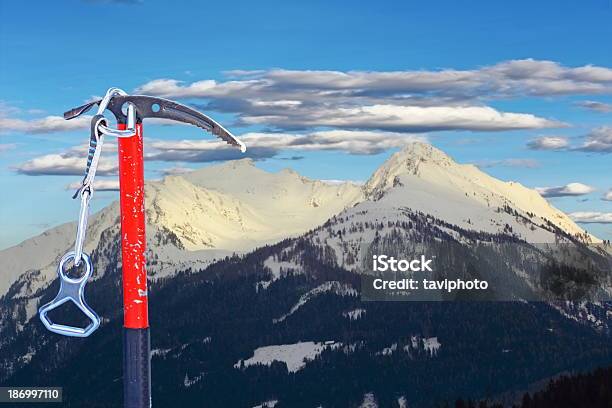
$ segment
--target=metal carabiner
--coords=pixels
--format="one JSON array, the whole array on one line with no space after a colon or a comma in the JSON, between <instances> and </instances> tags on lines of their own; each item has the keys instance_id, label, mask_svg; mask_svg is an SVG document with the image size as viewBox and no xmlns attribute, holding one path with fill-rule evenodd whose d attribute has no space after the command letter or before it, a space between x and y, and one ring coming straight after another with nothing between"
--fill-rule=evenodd
<instances>
[{"instance_id":1,"label":"metal carabiner","mask_svg":"<svg viewBox=\"0 0 612 408\"><path fill-rule=\"evenodd\" d=\"M105 123L99 125L98 129L102 134L121 138L122 137L133 137L136 133L135 127L136 121L136 114L135 109L132 103L127 103L126 110L127 108L127 125L125 130L121 130L109 128ZM119 88L113 87L108 89L106 94L99 104L97 115L103 115L103 114L111 100L115 96L125 96L129 94Z\"/></svg>"},{"instance_id":2,"label":"metal carabiner","mask_svg":"<svg viewBox=\"0 0 612 408\"><path fill-rule=\"evenodd\" d=\"M75 242L74 258L74 262L75 266L79 266L84 258L83 248L87 227L89 212L89 202L91 198L91 189L86 188L81 190L81 200L78 223L77 224L77 230Z\"/></svg>"},{"instance_id":3,"label":"metal carabiner","mask_svg":"<svg viewBox=\"0 0 612 408\"><path fill-rule=\"evenodd\" d=\"M66 275L64 269L64 265L69 261L75 259L75 251L70 251L62 257L58 266L57 271L60 281L60 288L58 293L52 301L39 308L39 317L47 329L55 333L67 336L76 337L87 337L97 329L100 325L100 319L94 310L89 307L84 298L84 289L87 282L92 273L92 265L91 258L86 253L82 253L81 257L84 262L85 268L84 274L78 278L72 278ZM83 328L53 323L46 314L59 306L71 300L87 317L91 322L87 327Z\"/></svg>"},{"instance_id":4,"label":"metal carabiner","mask_svg":"<svg viewBox=\"0 0 612 408\"><path fill-rule=\"evenodd\" d=\"M83 180L80 187L74 194L73 199L77 198L80 195L81 200L74 248L75 256L75 266L79 266L81 262L84 242L86 234L89 212L89 203L94 191L93 185L104 140L103 134L99 130L99 126L107 123L106 119L101 115L97 115L92 118L90 139L86 170Z\"/></svg>"}]
</instances>

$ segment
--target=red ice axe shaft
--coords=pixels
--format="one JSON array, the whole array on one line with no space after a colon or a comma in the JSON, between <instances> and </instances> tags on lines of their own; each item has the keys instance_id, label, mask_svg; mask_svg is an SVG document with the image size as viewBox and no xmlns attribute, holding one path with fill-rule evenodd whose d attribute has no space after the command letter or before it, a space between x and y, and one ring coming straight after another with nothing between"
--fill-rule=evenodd
<instances>
[{"instance_id":1,"label":"red ice axe shaft","mask_svg":"<svg viewBox=\"0 0 612 408\"><path fill-rule=\"evenodd\" d=\"M122 266L124 317L123 343L124 407L136 408L149 407L151 402L150 337L148 317L148 296L145 251L146 251L144 191L143 128L142 123L136 123L136 135L118 139L118 147L120 194ZM119 124L118 128L122 130L126 129L126 124Z\"/></svg>"}]
</instances>

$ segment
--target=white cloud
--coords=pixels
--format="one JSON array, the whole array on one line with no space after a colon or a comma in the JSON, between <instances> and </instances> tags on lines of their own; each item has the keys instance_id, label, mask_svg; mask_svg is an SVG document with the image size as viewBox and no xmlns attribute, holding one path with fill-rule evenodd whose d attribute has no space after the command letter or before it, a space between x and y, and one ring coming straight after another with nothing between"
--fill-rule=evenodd
<instances>
[{"instance_id":1,"label":"white cloud","mask_svg":"<svg viewBox=\"0 0 612 408\"><path fill-rule=\"evenodd\" d=\"M575 149L578 150L587 152L591 152L608 153L612 152L612 127L604 126L605 127L600 127L593 130L585 137L584 143L580 146Z\"/></svg>"},{"instance_id":2,"label":"white cloud","mask_svg":"<svg viewBox=\"0 0 612 408\"><path fill-rule=\"evenodd\" d=\"M568 137L558 136L543 136L533 139L528 142L527 146L531 149L536 150L561 150L566 148L570 145Z\"/></svg>"},{"instance_id":3,"label":"white cloud","mask_svg":"<svg viewBox=\"0 0 612 408\"><path fill-rule=\"evenodd\" d=\"M573 182L575 183L570 183L564 186L552 187L537 187L536 190L544 197L552 197L575 196L580 196L592 193L596 189L592 187L581 183Z\"/></svg>"},{"instance_id":4,"label":"white cloud","mask_svg":"<svg viewBox=\"0 0 612 408\"><path fill-rule=\"evenodd\" d=\"M482 131L543 128L564 126L558 121L544 118L528 113L501 112L482 104L488 100L566 94L599 94L612 93L612 83L607 79L612 73L612 69L592 66L566 67L551 61L538 61L529 59L508 61L472 70L402 71L375 72L369 71L322 71L302 70L232 71L228 81L204 80L188 83L168 78L154 80L140 86L136 91L171 98L201 99L203 108L237 114L239 123L271 126L281 130L305 129L320 126L350 129L374 129L413 132L450 129Z\"/></svg>"},{"instance_id":5,"label":"white cloud","mask_svg":"<svg viewBox=\"0 0 612 408\"><path fill-rule=\"evenodd\" d=\"M612 190L611 190L607 192L606 192L602 198L602 200L607 201L612 201Z\"/></svg>"},{"instance_id":6,"label":"white cloud","mask_svg":"<svg viewBox=\"0 0 612 408\"><path fill-rule=\"evenodd\" d=\"M366 155L377 154L393 148L400 148L412 141L428 141L425 135L385 132L337 130L327 130L300 134L278 133L247 133L239 137L249 146L245 154L219 140L213 139L208 140L202 139L172 141L168 140L146 140L145 160L183 163L210 162L245 158L262 159L276 157L283 152L328 151L338 151L356 155ZM61 153L47 154L32 159L14 168L18 173L28 175L83 175L85 170L87 148L83 146L75 146ZM104 143L102 158L99 163L98 175L117 174L116 143ZM183 173L192 169L179 166L160 171L165 175ZM303 157L294 155L290 157L278 157L282 159L296 160Z\"/></svg>"},{"instance_id":7,"label":"white cloud","mask_svg":"<svg viewBox=\"0 0 612 408\"><path fill-rule=\"evenodd\" d=\"M285 70L279 69L252 71L229 71L227 80L218 81L207 79L187 83L171 78L155 79L138 87L135 92L172 98L201 99L203 108L237 114L238 123L271 126L279 130L311 129L320 126L349 129L415 132L452 129L481 131L546 128L564 126L559 121L540 117L530 113L502 112L484 105L487 100L568 94L612 94L612 69L589 65L571 68L552 61L525 59L505 61L492 65L466 70L444 69L440 70L366 71ZM66 121L59 115L30 120L18 119L12 114L0 118L0 132L45 133L87 128L89 118L84 117ZM587 101L588 106L596 107L595 103Z\"/></svg>"},{"instance_id":8,"label":"white cloud","mask_svg":"<svg viewBox=\"0 0 612 408\"><path fill-rule=\"evenodd\" d=\"M0 101L0 110L4 108L6 109L0 112L0 134L13 133L38 134L42 134L62 132L77 130L89 129L90 126L91 116L87 115L80 116L70 120L66 120L60 116L47 116L42 118L26 119L14 117L23 113L20 109L11 107ZM147 118L146 123L166 126L171 125L178 125L183 123L160 118ZM97 100L101 98L92 97L92 99ZM31 110L27 113L32 113L36 110Z\"/></svg>"},{"instance_id":9,"label":"white cloud","mask_svg":"<svg viewBox=\"0 0 612 408\"><path fill-rule=\"evenodd\" d=\"M21 174L36 176L41 175L84 175L86 164L86 160L87 156L82 154L78 155L73 149L67 152L59 154L48 154L34 158L16 167L15 170ZM100 160L99 165L96 173L100 175L116 174L118 168L116 159Z\"/></svg>"},{"instance_id":10,"label":"white cloud","mask_svg":"<svg viewBox=\"0 0 612 408\"><path fill-rule=\"evenodd\" d=\"M167 168L162 170L162 174L165 176L170 175L179 175L188 173L194 171L195 169L190 168L186 167L176 166L177 167Z\"/></svg>"},{"instance_id":11,"label":"white cloud","mask_svg":"<svg viewBox=\"0 0 612 408\"><path fill-rule=\"evenodd\" d=\"M433 106L427 107L390 105L380 105L340 108L336 108L321 106L319 110L312 110L304 111L304 115L296 114L253 116L244 115L241 120L246 124L272 125L282 128L290 127L319 126L354 129L378 129L403 132L420 132L438 130L465 130L488 131L543 128L550 127L564 127L563 123L545 119L529 114L508 113L500 112L490 107L476 106Z\"/></svg>"},{"instance_id":12,"label":"white cloud","mask_svg":"<svg viewBox=\"0 0 612 408\"><path fill-rule=\"evenodd\" d=\"M213 80L203 80L194 82L186 86L180 81L172 79L156 79L142 85L135 92L150 95L154 95L172 98L183 98L218 97L230 95L238 92L250 90L252 86L256 86L258 81L231 81L220 83Z\"/></svg>"},{"instance_id":13,"label":"white cloud","mask_svg":"<svg viewBox=\"0 0 612 408\"><path fill-rule=\"evenodd\" d=\"M570 145L570 139L562 136L544 136L533 139L527 143L527 147L533 150L549 150L562 151L560 150L600 153L612 153L612 127L608 126L603 126L594 129L589 133L581 137L582 142L579 144Z\"/></svg>"},{"instance_id":14,"label":"white cloud","mask_svg":"<svg viewBox=\"0 0 612 408\"><path fill-rule=\"evenodd\" d=\"M596 223L607 224L612 223L612 213L596 212L573 212L568 215L575 221L581 223Z\"/></svg>"},{"instance_id":15,"label":"white cloud","mask_svg":"<svg viewBox=\"0 0 612 408\"><path fill-rule=\"evenodd\" d=\"M389 95L395 97L418 94L432 95L466 99L484 96L502 98L527 95L590 94L611 92L612 84L612 69L588 65L580 67L567 67L552 61L525 59L505 61L494 65L471 70L456 70L448 69L428 71L417 70L377 72L369 71L347 71L286 70L278 69L263 71L230 71L231 81L221 82L205 80L188 84L172 79L158 79L139 86L138 91L169 97L192 98L230 97L241 93L245 98L274 94L278 92L309 93L317 95Z\"/></svg>"},{"instance_id":16,"label":"white cloud","mask_svg":"<svg viewBox=\"0 0 612 408\"><path fill-rule=\"evenodd\" d=\"M482 168L495 167L513 167L532 168L536 168L540 166L540 163L536 160L532 159L518 158L508 158L510 159L494 160L485 160L474 162L475 165Z\"/></svg>"},{"instance_id":17,"label":"white cloud","mask_svg":"<svg viewBox=\"0 0 612 408\"><path fill-rule=\"evenodd\" d=\"M94 191L119 191L119 179L96 179L94 182ZM77 190L82 186L82 182L74 182L65 187L68 190Z\"/></svg>"},{"instance_id":18,"label":"white cloud","mask_svg":"<svg viewBox=\"0 0 612 408\"><path fill-rule=\"evenodd\" d=\"M578 105L586 109L588 109L597 112L603 113L607 113L612 112L612 104L610 104L594 101L583 101L578 103Z\"/></svg>"},{"instance_id":19,"label":"white cloud","mask_svg":"<svg viewBox=\"0 0 612 408\"><path fill-rule=\"evenodd\" d=\"M43 118L28 120L5 117L0 117L0 133L11 133L15 132L24 133L37 134L58 132L82 129L86 129L89 125L91 117L85 116L66 121L63 117L57 116L48 116Z\"/></svg>"},{"instance_id":20,"label":"white cloud","mask_svg":"<svg viewBox=\"0 0 612 408\"><path fill-rule=\"evenodd\" d=\"M259 159L274 157L282 151L340 151L351 154L362 155L377 154L392 148L399 148L412 141L426 141L426 136L387 132L331 130L299 134L275 133L248 133L241 136L241 140L248 146L246 155L220 141L210 140L155 141L150 144L153 151L147 155L147 160L198 162L214 161L248 157Z\"/></svg>"},{"instance_id":21,"label":"white cloud","mask_svg":"<svg viewBox=\"0 0 612 408\"><path fill-rule=\"evenodd\" d=\"M207 79L187 83L171 78L155 79L138 87L135 92L172 98L201 99L203 108L236 114L238 124L271 126L277 130L311 129L317 127L348 129L417 132L440 130L462 130L485 131L559 127L565 125L556 120L540 117L530 113L503 112L483 104L486 100L567 94L601 94L612 93L612 69L594 66L568 67L552 61L526 59L505 61L497 64L469 70L413 70L380 72L368 71L328 71L275 69L262 71L231 71L227 80L218 81ZM67 121L57 115L29 120L6 117L0 118L0 132L46 133L86 128L90 118L85 117Z\"/></svg>"}]
</instances>

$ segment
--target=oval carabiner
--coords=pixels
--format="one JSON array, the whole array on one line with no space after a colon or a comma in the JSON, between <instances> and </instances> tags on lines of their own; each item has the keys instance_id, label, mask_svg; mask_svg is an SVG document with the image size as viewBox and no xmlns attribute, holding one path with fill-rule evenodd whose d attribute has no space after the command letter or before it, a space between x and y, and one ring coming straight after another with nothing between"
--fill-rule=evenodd
<instances>
[{"instance_id":1,"label":"oval carabiner","mask_svg":"<svg viewBox=\"0 0 612 408\"><path fill-rule=\"evenodd\" d=\"M87 337L97 329L100 325L100 319L96 313L86 303L84 297L84 288L92 272L92 267L91 258L85 253L81 253L81 258L85 266L85 271L83 275L78 278L72 278L66 275L64 269L64 265L69 261L75 259L75 251L70 251L62 257L58 266L57 271L60 281L60 288L58 293L52 301L39 308L39 317L47 329L55 333L67 336L78 337ZM91 322L87 327L83 328L53 323L47 315L48 312L60 306L68 301L72 301L88 318Z\"/></svg>"}]
</instances>

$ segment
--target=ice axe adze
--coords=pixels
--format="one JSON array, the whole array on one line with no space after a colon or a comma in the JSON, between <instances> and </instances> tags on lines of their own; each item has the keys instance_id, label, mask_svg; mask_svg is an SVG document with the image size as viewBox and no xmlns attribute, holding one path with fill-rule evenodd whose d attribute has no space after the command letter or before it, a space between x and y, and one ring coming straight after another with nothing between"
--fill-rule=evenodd
<instances>
[{"instance_id":1,"label":"ice axe adze","mask_svg":"<svg viewBox=\"0 0 612 408\"><path fill-rule=\"evenodd\" d=\"M69 336L86 337L99 327L100 319L84 300L84 287L92 270L91 260L83 249L90 199L93 192L93 182L105 134L118 137L121 225L121 238L124 315L124 406L132 408L151 407L150 372L150 339L148 315L148 297L145 252L146 241L145 230L143 152L143 120L147 118L162 118L194 125L212 133L231 145L238 147L243 153L246 149L245 145L219 124L207 116L193 109L173 101L144 95L129 95L117 88L110 88L104 98L70 110L63 115L66 120L73 119L90 110L93 106L98 105L98 112L91 120L91 134L86 173L82 185L74 196L81 198L81 209L78 222L75 249L64 255L58 267L60 282L60 291L53 301L41 307L39 313L42 321L50 331ZM92 321L85 329L53 323L46 314L67 301L72 301ZM64 265L71 260L77 266L84 260L85 272L79 279L68 276L64 270ZM114 113L119 129L110 129L103 113L107 109Z\"/></svg>"}]
</instances>

